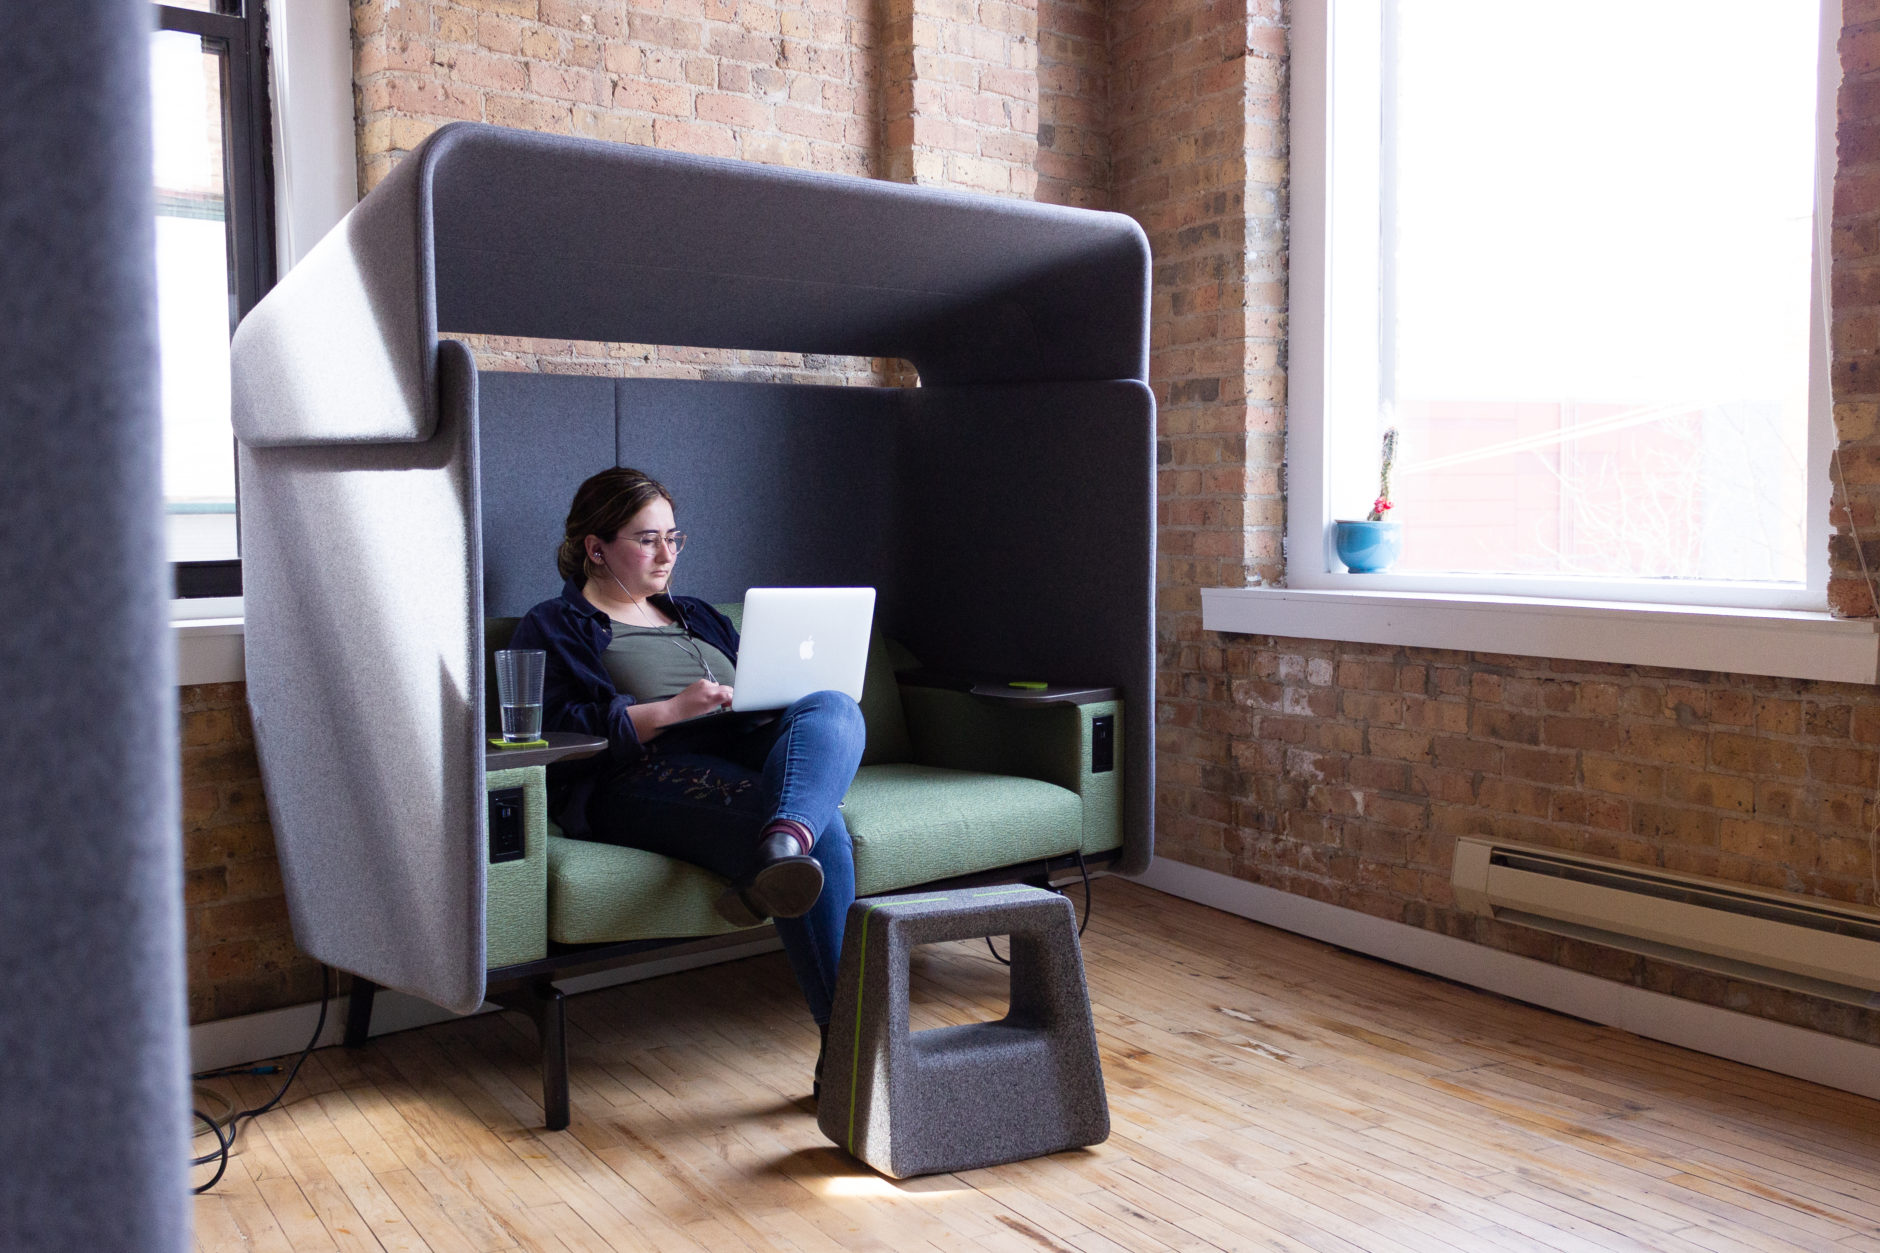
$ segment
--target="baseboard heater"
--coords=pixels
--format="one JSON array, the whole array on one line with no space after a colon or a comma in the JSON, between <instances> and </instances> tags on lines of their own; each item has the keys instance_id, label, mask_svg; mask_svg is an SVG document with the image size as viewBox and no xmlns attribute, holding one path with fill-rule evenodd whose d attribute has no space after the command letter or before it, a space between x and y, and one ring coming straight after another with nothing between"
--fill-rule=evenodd
<instances>
[{"instance_id":1,"label":"baseboard heater","mask_svg":"<svg viewBox=\"0 0 1880 1253\"><path fill-rule=\"evenodd\" d=\"M1466 837L1457 840L1452 876L1456 906L1470 913L1746 980L1871 1008L1880 1008L1880 909L1761 889L1730 882L1541 847Z\"/></svg>"}]
</instances>

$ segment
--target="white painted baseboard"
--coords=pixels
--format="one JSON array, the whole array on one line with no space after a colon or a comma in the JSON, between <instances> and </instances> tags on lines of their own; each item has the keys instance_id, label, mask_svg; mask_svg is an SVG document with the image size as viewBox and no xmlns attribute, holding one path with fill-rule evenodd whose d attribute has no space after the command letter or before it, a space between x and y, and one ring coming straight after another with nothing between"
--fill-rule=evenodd
<instances>
[{"instance_id":1,"label":"white painted baseboard","mask_svg":"<svg viewBox=\"0 0 1880 1253\"><path fill-rule=\"evenodd\" d=\"M1880 1048L1619 983L1240 880L1159 857L1136 881L1157 890L1298 934L1532 1004L1686 1048L1880 1100Z\"/></svg>"},{"instance_id":2,"label":"white painted baseboard","mask_svg":"<svg viewBox=\"0 0 1880 1253\"><path fill-rule=\"evenodd\" d=\"M315 1002L196 1025L190 1028L191 1071L197 1072L298 1053L306 1045L318 1018L319 1004ZM781 950L775 932L768 929L756 937L730 946L720 940L685 946L683 950L629 965L555 981L564 993L575 994ZM376 1036L444 1021L459 1016L418 998L382 989L375 999L371 1034ZM342 1043L346 1007L344 996L330 1002L326 1023L316 1044L321 1047ZM486 1003L477 1013L494 1012L498 1007Z\"/></svg>"}]
</instances>

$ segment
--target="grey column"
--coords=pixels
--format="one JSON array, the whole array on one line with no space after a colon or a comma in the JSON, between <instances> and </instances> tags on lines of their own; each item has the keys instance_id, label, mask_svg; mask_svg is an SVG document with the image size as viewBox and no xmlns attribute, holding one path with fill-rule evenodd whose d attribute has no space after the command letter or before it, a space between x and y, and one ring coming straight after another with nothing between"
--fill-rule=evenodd
<instances>
[{"instance_id":1,"label":"grey column","mask_svg":"<svg viewBox=\"0 0 1880 1253\"><path fill-rule=\"evenodd\" d=\"M62 0L6 4L0 50L0 557L0 752L8 782L0 823L6 870L0 876L0 1247L10 1251L184 1250L189 1243L186 1051L174 671L161 526L148 69L148 0Z\"/></svg>"}]
</instances>

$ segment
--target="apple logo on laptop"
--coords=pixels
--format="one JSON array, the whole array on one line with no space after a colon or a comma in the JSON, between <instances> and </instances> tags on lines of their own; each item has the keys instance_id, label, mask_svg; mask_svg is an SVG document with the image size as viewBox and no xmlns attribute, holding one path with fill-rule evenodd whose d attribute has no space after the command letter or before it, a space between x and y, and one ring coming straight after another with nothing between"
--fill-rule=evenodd
<instances>
[{"instance_id":1,"label":"apple logo on laptop","mask_svg":"<svg viewBox=\"0 0 1880 1253\"><path fill-rule=\"evenodd\" d=\"M815 646L813 636L805 639L799 646L799 659L806 661L813 659Z\"/></svg>"}]
</instances>

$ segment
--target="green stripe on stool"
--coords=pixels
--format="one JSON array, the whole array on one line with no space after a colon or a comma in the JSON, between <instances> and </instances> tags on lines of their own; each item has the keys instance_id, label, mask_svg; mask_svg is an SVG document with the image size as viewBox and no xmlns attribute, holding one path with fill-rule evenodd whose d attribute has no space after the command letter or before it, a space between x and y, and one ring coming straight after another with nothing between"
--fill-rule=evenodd
<instances>
[{"instance_id":1,"label":"green stripe on stool","mask_svg":"<svg viewBox=\"0 0 1880 1253\"><path fill-rule=\"evenodd\" d=\"M860 935L857 968L856 1016L852 1062L848 1148L854 1154L856 1109L859 1075L860 1037L862 1021L862 1001L866 986L866 948L869 921L876 910L887 904L934 903L944 901L945 897L900 899L869 904L865 912Z\"/></svg>"}]
</instances>

